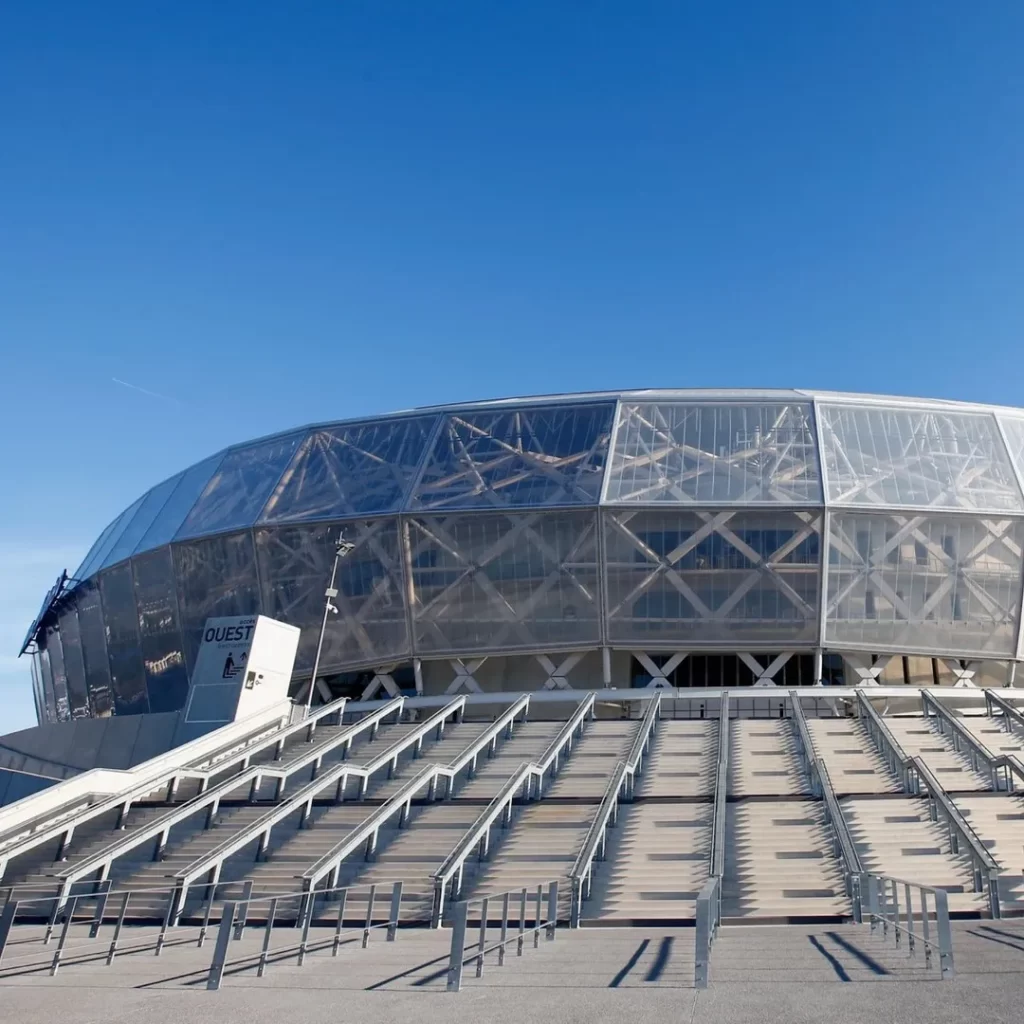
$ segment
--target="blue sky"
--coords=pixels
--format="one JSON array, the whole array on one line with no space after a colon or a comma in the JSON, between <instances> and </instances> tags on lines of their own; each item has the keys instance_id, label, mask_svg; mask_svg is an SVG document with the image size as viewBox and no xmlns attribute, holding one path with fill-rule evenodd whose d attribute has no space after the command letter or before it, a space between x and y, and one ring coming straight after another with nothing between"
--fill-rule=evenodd
<instances>
[{"instance_id":1,"label":"blue sky","mask_svg":"<svg viewBox=\"0 0 1024 1024\"><path fill-rule=\"evenodd\" d=\"M32 723L27 664L14 658L23 631L59 569L73 567L106 522L151 484L227 443L297 424L457 399L632 386L796 386L928 395L1024 405L1020 382L1024 312L1024 6L1011 0L836 3L452 3L27 3L9 0L0 12L0 529L0 733Z\"/></svg>"}]
</instances>

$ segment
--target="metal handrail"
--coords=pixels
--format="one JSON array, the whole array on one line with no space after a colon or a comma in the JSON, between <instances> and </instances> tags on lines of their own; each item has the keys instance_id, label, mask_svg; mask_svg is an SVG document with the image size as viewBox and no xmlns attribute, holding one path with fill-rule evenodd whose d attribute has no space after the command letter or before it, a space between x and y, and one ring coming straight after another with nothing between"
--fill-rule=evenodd
<instances>
[{"instance_id":1,"label":"metal handrail","mask_svg":"<svg viewBox=\"0 0 1024 1024\"><path fill-rule=\"evenodd\" d=\"M790 691L788 695L793 719L796 724L804 761L809 772L815 759L815 750L813 739L810 734L799 696L795 691Z\"/></svg>"},{"instance_id":2,"label":"metal handrail","mask_svg":"<svg viewBox=\"0 0 1024 1024\"><path fill-rule=\"evenodd\" d=\"M726 825L729 764L729 693L724 691L721 700L719 723L719 738L712 826L712 848L709 863L709 874L723 879L725 868L725 829Z\"/></svg>"},{"instance_id":3,"label":"metal handrail","mask_svg":"<svg viewBox=\"0 0 1024 1024\"><path fill-rule=\"evenodd\" d=\"M906 769L910 759L863 691L858 689L857 697L862 713L866 715L870 724L868 729L881 753L887 756L889 770L899 779L905 792L911 792L912 784Z\"/></svg>"},{"instance_id":4,"label":"metal handrail","mask_svg":"<svg viewBox=\"0 0 1024 1024\"><path fill-rule=\"evenodd\" d=\"M463 967L471 960L475 960L476 977L482 977L486 953L498 951L498 966L503 966L506 946L514 941L517 945L517 956L523 955L526 935L533 934L534 948L538 948L540 932L545 930L547 941L554 941L558 920L558 879L537 885L533 928L526 928L527 908L530 891L526 888L488 895L459 903L454 914L446 984L447 992L461 990ZM466 934L468 929L469 907L478 903L480 907L478 939L475 952L467 956ZM495 905L501 899L500 937L497 942L487 944L487 930L489 922L489 906ZM511 899L514 895L519 897L518 929L511 937L508 933ZM546 921L542 919L543 893L547 889Z\"/></svg>"},{"instance_id":5,"label":"metal handrail","mask_svg":"<svg viewBox=\"0 0 1024 1024\"><path fill-rule=\"evenodd\" d=\"M582 902L589 898L592 881L593 862L596 857L604 859L608 827L616 824L619 803L623 799L632 800L636 777L642 771L643 757L653 735L660 712L662 695L659 691L649 702L632 743L626 760L618 762L607 785L595 816L589 827L580 851L568 876L571 887L570 927L579 927Z\"/></svg>"},{"instance_id":6,"label":"metal handrail","mask_svg":"<svg viewBox=\"0 0 1024 1024\"><path fill-rule=\"evenodd\" d=\"M132 804L166 786L168 790L167 798L172 800L181 779L200 779L200 796L206 795L210 780L241 763L243 775L248 769L248 762L255 755L272 746L282 748L285 738L306 727L310 738L316 721L328 714L341 712L347 699L343 698L318 710L313 722L307 721L262 735L255 743L231 754L207 768L180 765L146 777L134 786L80 808L70 816L61 817L55 822L52 814L46 820L48 826L26 835L22 831L5 847L0 842L0 879L9 860L61 836L60 853L66 848L78 826L109 812L119 810L121 821L126 816ZM302 763L295 762L291 770L297 770L346 740L345 733L313 749ZM235 777L237 786L244 781L240 775ZM391 702L388 713L396 709L396 704ZM182 806L193 805L193 801L185 801ZM370 721L371 716L361 721Z\"/></svg>"},{"instance_id":7,"label":"metal handrail","mask_svg":"<svg viewBox=\"0 0 1024 1024\"><path fill-rule=\"evenodd\" d=\"M451 795L455 778L470 764L475 765L479 753L485 746L489 746L503 730L510 729L516 715L528 709L528 695L523 695L479 737L475 740L453 761L446 764L434 764L420 774L430 786L430 800L436 795L438 779L445 779L447 783L445 796ZM350 833L317 861L303 874L303 885L312 890L325 876L332 874L336 876L343 861L362 844L355 833ZM371 814L359 827L366 825L379 815L384 822L392 816L388 805L393 801L387 801L375 814Z\"/></svg>"},{"instance_id":8,"label":"metal handrail","mask_svg":"<svg viewBox=\"0 0 1024 1024\"><path fill-rule=\"evenodd\" d=\"M998 790L999 767L996 762L998 758L978 739L943 705L927 690L922 689L921 696L923 709L927 719L929 707L933 709L941 734L946 732L945 725L951 730L954 749L959 753L961 743L966 743L970 751L971 768L980 772L979 762L983 762L988 770L990 785L993 790Z\"/></svg>"},{"instance_id":9,"label":"metal handrail","mask_svg":"<svg viewBox=\"0 0 1024 1024\"><path fill-rule=\"evenodd\" d=\"M814 764L821 788L822 797L839 845L840 854L847 872L856 875L863 873L862 864L843 811L835 792L825 761L821 758L816 758Z\"/></svg>"},{"instance_id":10,"label":"metal handrail","mask_svg":"<svg viewBox=\"0 0 1024 1024\"><path fill-rule=\"evenodd\" d=\"M588 714L592 713L596 696L591 693L580 704L577 710L565 723L540 760L521 764L462 837L432 876L434 883L434 899L431 919L432 927L439 927L442 920L446 888L456 877L455 894L461 890L464 863L478 845L484 850L489 844L490 829L499 816L503 816L503 825L508 826L511 816L511 805L522 786L527 788L526 798L530 800L530 791L535 783L535 798L540 799L543 795L543 779L550 768L558 769L558 758L562 749L572 744L572 739Z\"/></svg>"},{"instance_id":11,"label":"metal handrail","mask_svg":"<svg viewBox=\"0 0 1024 1024\"><path fill-rule=\"evenodd\" d=\"M209 745L210 738L221 730L216 731L127 770L93 769L65 780L57 785L0 810L0 847L6 854L22 841L33 838L38 830L46 831L48 839L54 837L54 829L59 825L74 826L87 819L99 804L117 807L118 797L147 795L172 782L179 773L192 774L179 758L199 746ZM278 734L281 722L287 720L287 712L275 704L270 717L253 716L222 728L234 731L247 722L251 731L245 738L257 737L257 741ZM61 796L62 789L66 798L63 804L49 807L55 796ZM115 785L104 792L99 780L113 780ZM32 809L40 803L47 809L33 813ZM100 787L98 792L86 788L92 783ZM167 762L173 756L174 763L168 766Z\"/></svg>"},{"instance_id":12,"label":"metal handrail","mask_svg":"<svg viewBox=\"0 0 1024 1024\"><path fill-rule=\"evenodd\" d=\"M960 854L959 839L963 839L970 849L972 859L975 889L982 892L987 887L990 912L993 918L1001 917L997 877L1001 870L971 826L967 823L927 764L919 757L908 757L890 732L875 708L861 691L857 696L875 728L873 735L879 747L888 746L891 770L901 778L906 792L920 796L923 781L935 821L941 808L947 825L952 853Z\"/></svg>"},{"instance_id":13,"label":"metal handrail","mask_svg":"<svg viewBox=\"0 0 1024 1024\"><path fill-rule=\"evenodd\" d=\"M981 868L991 872L999 873L1001 869L981 839L953 802L931 770L921 757L912 757L911 764L920 782L924 783L928 796L941 806L948 823L970 847L973 858ZM953 852L959 851L955 847Z\"/></svg>"},{"instance_id":14,"label":"metal handrail","mask_svg":"<svg viewBox=\"0 0 1024 1024\"><path fill-rule=\"evenodd\" d=\"M925 966L930 966L933 949L938 953L941 978L946 981L954 976L953 951L947 893L944 889L870 872L862 872L859 885L872 933L877 935L880 924L883 938L887 939L892 926L896 946L901 947L901 939L905 938L910 956L914 956L917 941L925 947ZM904 889L903 914L906 923L901 925L899 888ZM918 915L914 912L912 890L919 892ZM933 940L931 934L932 912L934 917L937 934ZM920 931L915 931L915 918L920 915ZM928 895L934 902L934 912L928 909Z\"/></svg>"},{"instance_id":15,"label":"metal handrail","mask_svg":"<svg viewBox=\"0 0 1024 1024\"><path fill-rule=\"evenodd\" d=\"M694 988L705 990L708 986L712 945L717 935L720 924L722 876L712 874L702 887L697 897L695 909L695 943Z\"/></svg>"},{"instance_id":16,"label":"metal handrail","mask_svg":"<svg viewBox=\"0 0 1024 1024\"><path fill-rule=\"evenodd\" d=\"M987 712L990 716L995 717L992 713L993 706L1001 711L1007 731L1013 732L1011 723L1015 723L1024 731L1024 711L1010 703L993 689L985 689L985 695Z\"/></svg>"},{"instance_id":17,"label":"metal handrail","mask_svg":"<svg viewBox=\"0 0 1024 1024\"><path fill-rule=\"evenodd\" d=\"M343 762L309 783L287 800L269 810L257 820L190 864L175 876L180 895L175 910L175 919L180 916L188 886L195 880L207 872L211 873L210 884L217 884L224 861L253 842L259 841L261 854L265 851L274 827L297 810L301 810L300 828L307 822L315 797L328 788L336 787L340 797L348 777L360 778L365 786L367 780L383 768L393 771L401 754L411 747L419 748L425 736L463 709L466 696L461 695L387 748L364 765L354 765ZM377 810L383 813L387 803Z\"/></svg>"},{"instance_id":18,"label":"metal handrail","mask_svg":"<svg viewBox=\"0 0 1024 1024\"><path fill-rule=\"evenodd\" d=\"M351 726L314 751L279 768L262 765L253 766L242 773L231 777L204 793L168 811L152 822L109 844L92 856L77 863L73 869L59 876L64 899L74 883L98 870L101 880L105 878L115 860L150 840L160 836L154 859L158 859L173 826L204 809L207 813L207 828L211 826L222 800L228 795L248 783L250 787L249 798L251 802L264 778L277 778L280 782L314 762L330 749L349 742L363 731L375 728L383 718L401 709L399 698ZM301 791L280 806L291 805L301 801ZM390 747L377 759L387 757Z\"/></svg>"}]
</instances>

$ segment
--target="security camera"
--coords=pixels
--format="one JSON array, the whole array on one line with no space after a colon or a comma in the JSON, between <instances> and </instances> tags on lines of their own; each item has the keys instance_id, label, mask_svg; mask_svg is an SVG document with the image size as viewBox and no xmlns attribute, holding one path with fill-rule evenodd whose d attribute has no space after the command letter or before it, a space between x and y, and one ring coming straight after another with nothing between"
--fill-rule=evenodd
<instances>
[{"instance_id":1,"label":"security camera","mask_svg":"<svg viewBox=\"0 0 1024 1024\"><path fill-rule=\"evenodd\" d=\"M327 607L328 611L335 614L339 614L339 609L332 603L328 602Z\"/></svg>"}]
</instances>

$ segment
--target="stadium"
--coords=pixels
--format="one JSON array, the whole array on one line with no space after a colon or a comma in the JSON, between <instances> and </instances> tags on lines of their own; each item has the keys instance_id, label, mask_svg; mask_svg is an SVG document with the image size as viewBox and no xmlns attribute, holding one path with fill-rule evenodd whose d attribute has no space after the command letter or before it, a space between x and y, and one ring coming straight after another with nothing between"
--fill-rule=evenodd
<instances>
[{"instance_id":1,"label":"stadium","mask_svg":"<svg viewBox=\"0 0 1024 1024\"><path fill-rule=\"evenodd\" d=\"M292 694L308 693L338 537L353 545L337 566L337 614L327 615L314 699L559 688L736 687L749 685L1010 683L1021 652L1020 624L1024 539L1024 411L951 402L804 391L647 391L490 400L311 426L230 447L154 486L108 524L74 574L57 582L27 636L39 722L176 710L184 706L201 633L207 618L261 613L302 628Z\"/></svg>"},{"instance_id":2,"label":"stadium","mask_svg":"<svg viewBox=\"0 0 1024 1024\"><path fill-rule=\"evenodd\" d=\"M454 992L516 952L518 986L593 973L611 988L630 975L696 988L749 977L753 965L779 979L942 979L992 963L989 934L1005 945L1024 938L1024 800L1024 710L1013 687L1024 596L1024 411L813 391L624 391L492 401L305 427L226 449L150 489L107 526L72 577L61 574L26 636L41 724L0 738L0 955L4 970L55 973L65 955L86 984L118 959L117 984L239 985L296 972L353 978L371 989L401 980Z\"/></svg>"}]
</instances>

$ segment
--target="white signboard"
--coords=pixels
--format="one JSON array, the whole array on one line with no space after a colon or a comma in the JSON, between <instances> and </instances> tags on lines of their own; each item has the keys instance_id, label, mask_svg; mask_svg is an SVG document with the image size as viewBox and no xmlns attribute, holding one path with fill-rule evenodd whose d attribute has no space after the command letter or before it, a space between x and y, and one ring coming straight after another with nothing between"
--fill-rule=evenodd
<instances>
[{"instance_id":1,"label":"white signboard","mask_svg":"<svg viewBox=\"0 0 1024 1024\"><path fill-rule=\"evenodd\" d=\"M231 722L286 698L300 633L300 629L263 616L238 616L207 619L193 671L186 721L190 723Z\"/></svg>"}]
</instances>

